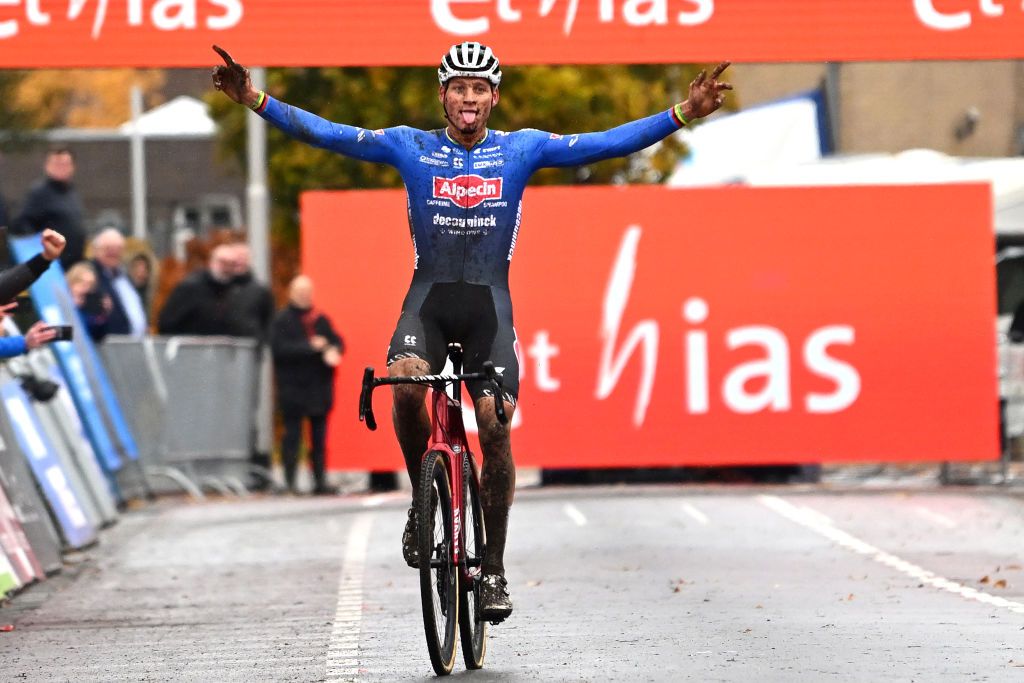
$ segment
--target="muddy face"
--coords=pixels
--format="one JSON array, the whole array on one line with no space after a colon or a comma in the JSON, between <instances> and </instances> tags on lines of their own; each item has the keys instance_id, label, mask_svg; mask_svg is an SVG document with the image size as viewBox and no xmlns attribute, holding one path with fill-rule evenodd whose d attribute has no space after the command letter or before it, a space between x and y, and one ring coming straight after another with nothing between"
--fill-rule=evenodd
<instances>
[{"instance_id":1,"label":"muddy face","mask_svg":"<svg viewBox=\"0 0 1024 683\"><path fill-rule=\"evenodd\" d=\"M450 80L439 89L439 98L442 103L449 125L463 137L473 137L483 132L492 109L497 103L499 98L497 89L492 87L488 80L480 78L467 78L457 77Z\"/></svg>"}]
</instances>

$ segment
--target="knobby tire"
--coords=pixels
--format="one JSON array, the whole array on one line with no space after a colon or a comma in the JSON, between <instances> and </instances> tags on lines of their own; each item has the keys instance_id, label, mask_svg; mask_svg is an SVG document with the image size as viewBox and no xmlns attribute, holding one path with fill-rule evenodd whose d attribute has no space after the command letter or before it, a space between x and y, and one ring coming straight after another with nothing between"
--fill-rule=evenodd
<instances>
[{"instance_id":1,"label":"knobby tire","mask_svg":"<svg viewBox=\"0 0 1024 683\"><path fill-rule=\"evenodd\" d=\"M478 612L479 580L481 573L481 564L467 567L474 580L467 585L461 586L459 609L460 635L463 655L466 667L472 670L482 668L486 652L487 621L480 621ZM463 534L464 564L471 560L483 561L485 547L485 534L478 480L475 476L471 456L467 454L463 461Z\"/></svg>"},{"instance_id":2,"label":"knobby tire","mask_svg":"<svg viewBox=\"0 0 1024 683\"><path fill-rule=\"evenodd\" d=\"M450 563L453 539L452 506L450 480L445 467L446 454L435 451L428 454L423 461L417 515L418 520L419 564L420 585L425 634L432 667L437 675L448 675L452 670L456 655L459 597L458 572Z\"/></svg>"}]
</instances>

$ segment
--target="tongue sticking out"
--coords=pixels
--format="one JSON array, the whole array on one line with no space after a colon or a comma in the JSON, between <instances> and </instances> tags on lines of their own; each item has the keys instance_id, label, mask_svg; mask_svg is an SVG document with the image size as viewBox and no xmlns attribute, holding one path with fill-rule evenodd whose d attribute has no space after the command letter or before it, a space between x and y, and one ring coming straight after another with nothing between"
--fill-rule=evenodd
<instances>
[{"instance_id":1,"label":"tongue sticking out","mask_svg":"<svg viewBox=\"0 0 1024 683\"><path fill-rule=\"evenodd\" d=\"M475 121L477 117L477 112L463 111L462 110L461 114L463 121L466 125L472 125Z\"/></svg>"}]
</instances>

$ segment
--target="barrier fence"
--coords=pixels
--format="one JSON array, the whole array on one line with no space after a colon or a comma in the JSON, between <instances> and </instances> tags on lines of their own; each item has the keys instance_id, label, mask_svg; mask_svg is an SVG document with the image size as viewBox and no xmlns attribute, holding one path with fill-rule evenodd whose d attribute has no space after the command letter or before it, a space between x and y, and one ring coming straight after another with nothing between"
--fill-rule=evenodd
<instances>
[{"instance_id":1,"label":"barrier fence","mask_svg":"<svg viewBox=\"0 0 1024 683\"><path fill-rule=\"evenodd\" d=\"M261 439L254 427L260 392L260 356L254 340L226 338L153 337L140 340L114 336L104 342L95 358L84 363L69 349L63 349L65 363L58 363L56 346L45 347L0 363L0 596L61 570L63 551L85 548L97 541L100 529L117 521L120 505L128 498L183 491L199 499L209 490L224 494L246 495L246 479L254 470L249 457ZM123 410L122 424L116 424L99 402L101 373ZM135 458L126 457L124 443L138 444ZM7 335L20 333L9 319L2 323ZM91 412L91 426L82 419L83 406ZM97 443L112 447L105 455L93 447ZM261 476L269 478L270 472L256 467ZM68 372L79 374L69 382Z\"/></svg>"},{"instance_id":2,"label":"barrier fence","mask_svg":"<svg viewBox=\"0 0 1024 683\"><path fill-rule=\"evenodd\" d=\"M116 390L121 397L130 423L145 445L139 452L145 474L172 480L197 497L205 485L222 492L245 493L244 479L253 468L249 460L254 447L255 396L259 393L259 358L254 340L222 337L153 337L142 340L111 335L99 348Z\"/></svg>"}]
</instances>

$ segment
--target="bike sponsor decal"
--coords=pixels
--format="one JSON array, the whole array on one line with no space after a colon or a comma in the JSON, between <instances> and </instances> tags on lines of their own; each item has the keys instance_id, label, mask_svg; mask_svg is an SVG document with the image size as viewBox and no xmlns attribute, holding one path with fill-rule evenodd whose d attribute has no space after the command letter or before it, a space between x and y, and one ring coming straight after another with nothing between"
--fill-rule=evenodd
<instances>
[{"instance_id":1,"label":"bike sponsor decal","mask_svg":"<svg viewBox=\"0 0 1024 683\"><path fill-rule=\"evenodd\" d=\"M493 159L495 160L478 161L473 164L473 169L483 169L487 168L500 167L504 165L503 159Z\"/></svg>"},{"instance_id":2,"label":"bike sponsor decal","mask_svg":"<svg viewBox=\"0 0 1024 683\"><path fill-rule=\"evenodd\" d=\"M468 174L450 178L434 176L433 181L433 198L438 199L444 199L461 208L474 208L486 200L501 199L503 178L484 178L480 175Z\"/></svg>"}]
</instances>

